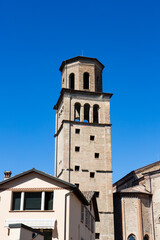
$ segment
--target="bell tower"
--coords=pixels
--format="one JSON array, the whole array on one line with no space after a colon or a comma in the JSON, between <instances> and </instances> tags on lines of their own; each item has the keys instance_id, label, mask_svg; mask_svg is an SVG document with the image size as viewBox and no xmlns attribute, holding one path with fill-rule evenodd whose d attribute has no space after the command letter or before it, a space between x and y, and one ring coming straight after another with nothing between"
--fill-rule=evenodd
<instances>
[{"instance_id":1,"label":"bell tower","mask_svg":"<svg viewBox=\"0 0 160 240\"><path fill-rule=\"evenodd\" d=\"M112 93L102 93L102 73L104 66L96 58L92 58L79 56L62 62L59 70L62 72L62 88L59 99L54 107L56 111L55 153L55 176L69 182L75 184L83 191L96 191L100 219L100 223L96 223L96 238L103 240L114 240L113 213L112 177L111 143L111 134L110 111L110 101Z\"/></svg>"}]
</instances>

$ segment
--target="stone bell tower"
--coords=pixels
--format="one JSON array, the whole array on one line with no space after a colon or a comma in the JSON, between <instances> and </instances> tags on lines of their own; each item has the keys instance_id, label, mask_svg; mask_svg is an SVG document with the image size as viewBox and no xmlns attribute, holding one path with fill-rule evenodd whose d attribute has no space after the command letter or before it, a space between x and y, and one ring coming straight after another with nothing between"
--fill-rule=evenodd
<instances>
[{"instance_id":1,"label":"stone bell tower","mask_svg":"<svg viewBox=\"0 0 160 240\"><path fill-rule=\"evenodd\" d=\"M63 61L60 67L60 70L62 74L62 88L60 96L54 108L56 111L56 122L55 145L55 176L69 182L76 184L83 191L96 191L100 219L100 223L96 223L96 239L107 240L114 240L113 215L112 175L111 146L111 134L110 111L110 101L112 93L102 93L102 71L104 67L96 58L92 58L79 56L74 58Z\"/></svg>"}]
</instances>

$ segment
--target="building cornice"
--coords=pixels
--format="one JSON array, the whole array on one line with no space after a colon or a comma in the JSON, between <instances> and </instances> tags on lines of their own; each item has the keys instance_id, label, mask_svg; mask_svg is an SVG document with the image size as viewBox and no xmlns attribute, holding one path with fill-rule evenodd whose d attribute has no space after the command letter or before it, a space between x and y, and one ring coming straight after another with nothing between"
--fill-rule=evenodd
<instances>
[{"instance_id":1,"label":"building cornice","mask_svg":"<svg viewBox=\"0 0 160 240\"><path fill-rule=\"evenodd\" d=\"M87 98L89 96L94 96L98 97L102 96L103 97L107 97L109 99L111 98L113 94L111 93L95 92L88 91L76 90L66 88L62 88L61 93L60 91L60 96L57 102L53 108L53 109L57 110L58 109L61 102L65 93L68 93L72 95L73 96L78 94L80 96L85 96L86 94Z\"/></svg>"},{"instance_id":2,"label":"building cornice","mask_svg":"<svg viewBox=\"0 0 160 240\"><path fill-rule=\"evenodd\" d=\"M91 126L98 127L110 127L113 125L111 124L107 124L95 123L81 122L67 120L63 120L58 130L55 134L54 137L57 137L63 128L64 123L68 123L72 124L76 125L74 124L81 125Z\"/></svg>"}]
</instances>

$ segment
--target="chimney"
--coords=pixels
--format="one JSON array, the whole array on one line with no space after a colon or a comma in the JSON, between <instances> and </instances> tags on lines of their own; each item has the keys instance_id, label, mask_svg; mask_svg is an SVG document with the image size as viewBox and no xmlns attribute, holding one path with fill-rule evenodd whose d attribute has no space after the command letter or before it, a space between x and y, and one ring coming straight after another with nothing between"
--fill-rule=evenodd
<instances>
[{"instance_id":1,"label":"chimney","mask_svg":"<svg viewBox=\"0 0 160 240\"><path fill-rule=\"evenodd\" d=\"M10 171L5 171L4 174L4 180L9 179L11 176L12 172Z\"/></svg>"}]
</instances>

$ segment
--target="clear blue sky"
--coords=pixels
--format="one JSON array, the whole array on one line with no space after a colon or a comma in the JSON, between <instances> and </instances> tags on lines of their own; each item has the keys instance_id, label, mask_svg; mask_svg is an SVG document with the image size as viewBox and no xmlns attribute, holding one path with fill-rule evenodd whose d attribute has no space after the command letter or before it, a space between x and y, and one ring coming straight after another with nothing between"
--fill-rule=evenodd
<instances>
[{"instance_id":1,"label":"clear blue sky","mask_svg":"<svg viewBox=\"0 0 160 240\"><path fill-rule=\"evenodd\" d=\"M105 65L103 76L103 91L114 93L111 103L112 142L113 180L117 180L132 170L160 159L160 1L136 0L89 0L73 1L36 0L18 1L0 0L0 7L0 177L2 181L4 170L12 170L13 175L34 167L52 174L54 170L54 137L55 117L52 109L58 98L61 86L61 75L58 69L63 60L83 54L89 57L95 57Z\"/></svg>"}]
</instances>

